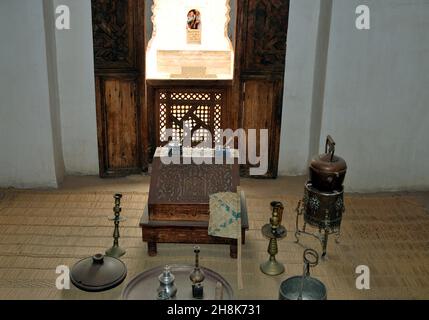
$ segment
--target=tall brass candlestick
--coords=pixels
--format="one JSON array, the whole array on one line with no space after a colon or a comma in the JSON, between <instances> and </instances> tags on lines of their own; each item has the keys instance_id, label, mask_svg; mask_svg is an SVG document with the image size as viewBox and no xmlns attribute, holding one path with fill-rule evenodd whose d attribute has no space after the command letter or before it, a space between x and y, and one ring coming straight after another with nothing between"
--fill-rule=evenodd
<instances>
[{"instance_id":1,"label":"tall brass candlestick","mask_svg":"<svg viewBox=\"0 0 429 320\"><path fill-rule=\"evenodd\" d=\"M195 259L195 267L193 271L192 271L190 275L190 279L193 284L192 285L192 289L193 297L196 299L202 299L204 295L202 282L204 281L205 277L205 276L204 272L200 269L199 262L199 257L200 249L199 245L194 247Z\"/></svg>"},{"instance_id":2,"label":"tall brass candlestick","mask_svg":"<svg viewBox=\"0 0 429 320\"><path fill-rule=\"evenodd\" d=\"M279 211L283 212L283 205L277 201L276 205L273 201L272 206L272 216L270 219L270 224L267 224L262 227L262 233L265 237L269 238L269 243L267 251L269 255L269 259L264 263L260 264L260 268L263 273L274 276L283 273L285 269L284 265L277 261L275 257L278 252L278 247L277 240L286 237L286 231L285 227L281 225L281 219L279 215Z\"/></svg>"},{"instance_id":3,"label":"tall brass candlestick","mask_svg":"<svg viewBox=\"0 0 429 320\"><path fill-rule=\"evenodd\" d=\"M121 217L120 214L121 210L120 203L122 196L122 194L115 194L114 198L115 200L115 207L113 208L114 214L113 218L109 218L109 220L114 221L114 226L113 239L114 237L113 245L111 248L106 251L106 255L112 257L118 258L124 255L126 252L124 249L119 246L119 240L120 236L119 227L119 223L126 220L126 219Z\"/></svg>"}]
</instances>

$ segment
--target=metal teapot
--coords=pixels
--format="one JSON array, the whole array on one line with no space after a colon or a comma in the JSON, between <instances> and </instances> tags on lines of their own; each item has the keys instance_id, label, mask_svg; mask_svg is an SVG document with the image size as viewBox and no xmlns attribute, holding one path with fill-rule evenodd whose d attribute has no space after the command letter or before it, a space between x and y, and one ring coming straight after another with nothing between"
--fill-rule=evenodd
<instances>
[{"instance_id":1,"label":"metal teapot","mask_svg":"<svg viewBox=\"0 0 429 320\"><path fill-rule=\"evenodd\" d=\"M317 156L311 161L309 169L310 180L314 188L318 189L320 191L331 192L337 190L342 190L342 187L347 169L346 163L344 159L335 155L335 142L329 134L326 139L325 150L325 154L319 155Z\"/></svg>"},{"instance_id":2,"label":"metal teapot","mask_svg":"<svg viewBox=\"0 0 429 320\"><path fill-rule=\"evenodd\" d=\"M177 292L177 288L174 283L175 279L175 277L171 272L171 267L168 265L166 265L163 272L158 278L160 285L157 290L158 298L158 299L162 300L166 300L171 299L175 297Z\"/></svg>"}]
</instances>

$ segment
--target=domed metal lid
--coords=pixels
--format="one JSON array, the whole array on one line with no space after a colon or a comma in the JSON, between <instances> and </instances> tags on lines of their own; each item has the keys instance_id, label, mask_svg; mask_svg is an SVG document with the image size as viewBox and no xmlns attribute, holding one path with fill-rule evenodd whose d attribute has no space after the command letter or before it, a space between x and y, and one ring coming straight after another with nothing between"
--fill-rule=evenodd
<instances>
[{"instance_id":1,"label":"domed metal lid","mask_svg":"<svg viewBox=\"0 0 429 320\"><path fill-rule=\"evenodd\" d=\"M344 159L335 155L334 156L335 150L335 143L331 136L328 135L327 138L325 148L325 154L319 155L313 158L311 162L310 167L319 171L325 172L330 173L328 172L333 172L333 173L345 171L348 168Z\"/></svg>"},{"instance_id":2,"label":"domed metal lid","mask_svg":"<svg viewBox=\"0 0 429 320\"><path fill-rule=\"evenodd\" d=\"M164 268L163 272L158 278L160 282L161 283L167 285L171 284L175 281L175 277L171 272L171 267L168 265L167 264Z\"/></svg>"},{"instance_id":3,"label":"domed metal lid","mask_svg":"<svg viewBox=\"0 0 429 320\"><path fill-rule=\"evenodd\" d=\"M325 285L320 281L312 277L294 276L282 282L280 289L280 293L284 299L289 300L299 300L297 299L308 300L327 300L327 293ZM301 289L302 285L302 295L300 299L300 297Z\"/></svg>"},{"instance_id":4,"label":"domed metal lid","mask_svg":"<svg viewBox=\"0 0 429 320\"><path fill-rule=\"evenodd\" d=\"M95 255L81 260L74 265L71 271L71 281L76 287L82 290L92 292L98 292L111 289L121 284L127 276L127 269L124 263L118 259L100 254Z\"/></svg>"}]
</instances>

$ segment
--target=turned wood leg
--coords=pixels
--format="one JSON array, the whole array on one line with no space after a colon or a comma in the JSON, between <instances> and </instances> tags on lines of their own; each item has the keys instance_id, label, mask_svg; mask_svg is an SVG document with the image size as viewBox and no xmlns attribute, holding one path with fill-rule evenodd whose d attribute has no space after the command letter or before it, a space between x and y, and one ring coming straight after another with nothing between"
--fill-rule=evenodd
<instances>
[{"instance_id":1,"label":"turned wood leg","mask_svg":"<svg viewBox=\"0 0 429 320\"><path fill-rule=\"evenodd\" d=\"M237 259L237 242L235 241L234 243L230 245L230 257L234 259Z\"/></svg>"},{"instance_id":2,"label":"turned wood leg","mask_svg":"<svg viewBox=\"0 0 429 320\"><path fill-rule=\"evenodd\" d=\"M157 243L155 242L150 241L147 243L148 249L148 255L152 257L157 255Z\"/></svg>"}]
</instances>

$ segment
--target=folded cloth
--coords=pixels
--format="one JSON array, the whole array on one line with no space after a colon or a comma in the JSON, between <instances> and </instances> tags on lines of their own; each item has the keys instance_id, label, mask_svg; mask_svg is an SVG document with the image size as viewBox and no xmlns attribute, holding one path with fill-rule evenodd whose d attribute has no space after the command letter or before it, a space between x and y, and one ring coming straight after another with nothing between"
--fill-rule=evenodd
<instances>
[{"instance_id":1,"label":"folded cloth","mask_svg":"<svg viewBox=\"0 0 429 320\"><path fill-rule=\"evenodd\" d=\"M218 193L210 195L209 203L210 213L208 232L209 235L214 236L228 238L237 239L237 266L238 288L243 289L242 267L241 262L241 243L242 245L241 236L241 203L239 193L225 192L223 193Z\"/></svg>"},{"instance_id":2,"label":"folded cloth","mask_svg":"<svg viewBox=\"0 0 429 320\"><path fill-rule=\"evenodd\" d=\"M240 198L239 193L225 192L210 195L209 208L210 206L210 214L208 234L212 236L223 237L227 238L238 239L241 234L241 209Z\"/></svg>"}]
</instances>

